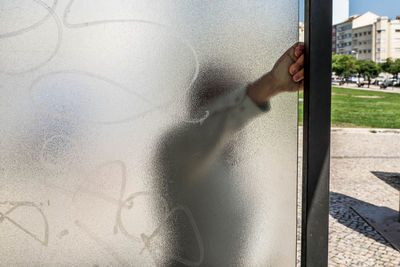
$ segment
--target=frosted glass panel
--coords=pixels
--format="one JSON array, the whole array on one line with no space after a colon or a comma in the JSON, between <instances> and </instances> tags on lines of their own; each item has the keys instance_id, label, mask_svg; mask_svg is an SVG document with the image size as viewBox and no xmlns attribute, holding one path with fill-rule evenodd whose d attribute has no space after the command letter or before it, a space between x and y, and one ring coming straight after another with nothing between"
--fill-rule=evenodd
<instances>
[{"instance_id":1,"label":"frosted glass panel","mask_svg":"<svg viewBox=\"0 0 400 267\"><path fill-rule=\"evenodd\" d=\"M0 7L0 229L0 266L287 266L295 266L296 226L297 99L296 94L282 94L271 100L271 111L247 117L243 115L249 112L237 98L246 86L271 69L282 53L296 42L298 29L298 0L190 0L1 0Z\"/></svg>"}]
</instances>

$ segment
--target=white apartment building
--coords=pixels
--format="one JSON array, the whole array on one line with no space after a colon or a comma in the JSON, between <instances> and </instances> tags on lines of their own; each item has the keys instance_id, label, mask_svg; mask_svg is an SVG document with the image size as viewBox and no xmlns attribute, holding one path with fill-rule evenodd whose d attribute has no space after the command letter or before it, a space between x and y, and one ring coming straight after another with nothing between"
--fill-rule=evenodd
<instances>
[{"instance_id":1,"label":"white apartment building","mask_svg":"<svg viewBox=\"0 0 400 267\"><path fill-rule=\"evenodd\" d=\"M341 23L336 26L336 53L339 54L346 54L351 55L352 47L352 31L353 25L352 27L353 20L357 18L358 17L355 16L351 17L347 20Z\"/></svg>"},{"instance_id":2,"label":"white apartment building","mask_svg":"<svg viewBox=\"0 0 400 267\"><path fill-rule=\"evenodd\" d=\"M375 39L375 57L372 59L377 62L385 62L387 58L398 59L400 58L400 20L389 20L388 17L382 17L377 19L377 21L373 25L373 29L375 33L376 38Z\"/></svg>"},{"instance_id":3,"label":"white apartment building","mask_svg":"<svg viewBox=\"0 0 400 267\"><path fill-rule=\"evenodd\" d=\"M336 48L337 38L336 40L337 36L337 32L336 34L337 30L336 25L333 25L332 28L332 53L336 53Z\"/></svg>"},{"instance_id":4,"label":"white apartment building","mask_svg":"<svg viewBox=\"0 0 400 267\"><path fill-rule=\"evenodd\" d=\"M368 25L371 25L380 17L372 12L368 12L362 15L355 15L351 17L345 21L336 25L336 54L344 54L351 55L355 53L353 45L353 29L356 29L364 27ZM364 29L357 31L357 37L359 32L364 33ZM370 32L372 36L372 29L367 31L367 33ZM364 37L362 41L364 43ZM371 50L372 53L372 47ZM358 41L358 36L357 39Z\"/></svg>"},{"instance_id":5,"label":"white apartment building","mask_svg":"<svg viewBox=\"0 0 400 267\"><path fill-rule=\"evenodd\" d=\"M299 22L299 40L300 42L304 42L304 24L301 22Z\"/></svg>"},{"instance_id":6,"label":"white apartment building","mask_svg":"<svg viewBox=\"0 0 400 267\"><path fill-rule=\"evenodd\" d=\"M400 20L396 19L398 20L392 20L391 23L389 34L390 34L389 39L390 37L390 54L389 56L393 59L400 59Z\"/></svg>"},{"instance_id":7,"label":"white apartment building","mask_svg":"<svg viewBox=\"0 0 400 267\"><path fill-rule=\"evenodd\" d=\"M380 17L370 12L368 12L360 16L356 15L351 17L345 21L333 26L333 32L336 36L336 41L333 37L333 53L352 55L358 60L372 60L378 62L385 62L387 58L400 59L400 22L399 18L395 20L391 20L387 17Z\"/></svg>"},{"instance_id":8,"label":"white apartment building","mask_svg":"<svg viewBox=\"0 0 400 267\"><path fill-rule=\"evenodd\" d=\"M353 29L352 50L352 54L354 55L357 60L373 60L375 55L374 52L374 48L375 43L373 42L374 38L373 24L369 24L371 25L368 25L356 28Z\"/></svg>"}]
</instances>

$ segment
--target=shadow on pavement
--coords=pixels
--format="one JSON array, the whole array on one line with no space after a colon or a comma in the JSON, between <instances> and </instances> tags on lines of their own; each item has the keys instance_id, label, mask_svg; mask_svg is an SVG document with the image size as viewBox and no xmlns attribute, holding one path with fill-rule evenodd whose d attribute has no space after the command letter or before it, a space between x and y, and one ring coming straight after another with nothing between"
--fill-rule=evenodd
<instances>
[{"instance_id":1,"label":"shadow on pavement","mask_svg":"<svg viewBox=\"0 0 400 267\"><path fill-rule=\"evenodd\" d=\"M375 175L375 176L383 181L397 190L400 191L400 173L384 172L372 171L371 173Z\"/></svg>"},{"instance_id":2,"label":"shadow on pavement","mask_svg":"<svg viewBox=\"0 0 400 267\"><path fill-rule=\"evenodd\" d=\"M379 209L386 209L390 212L397 213L397 211L390 209L386 207L382 207L376 206L370 203L362 201L352 197L339 193L334 192L330 192L330 215L340 223L349 228L360 233L369 238L373 240L389 247L393 248L393 246L389 243L376 231L361 218L351 207L356 207L361 206L374 208Z\"/></svg>"}]
</instances>

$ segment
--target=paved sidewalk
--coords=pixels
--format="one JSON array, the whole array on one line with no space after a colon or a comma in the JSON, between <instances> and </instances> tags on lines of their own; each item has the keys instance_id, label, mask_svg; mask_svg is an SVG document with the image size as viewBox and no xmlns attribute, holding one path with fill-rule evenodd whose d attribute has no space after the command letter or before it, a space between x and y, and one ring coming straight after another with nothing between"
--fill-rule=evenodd
<instances>
[{"instance_id":1,"label":"paved sidewalk","mask_svg":"<svg viewBox=\"0 0 400 267\"><path fill-rule=\"evenodd\" d=\"M329 266L400 266L400 253L389 244L360 217L349 207L357 205L368 205L383 206L398 211L400 178L400 130L339 128L333 128L331 138L332 142L331 157L330 211L329 248ZM302 138L300 134L300 148Z\"/></svg>"}]
</instances>

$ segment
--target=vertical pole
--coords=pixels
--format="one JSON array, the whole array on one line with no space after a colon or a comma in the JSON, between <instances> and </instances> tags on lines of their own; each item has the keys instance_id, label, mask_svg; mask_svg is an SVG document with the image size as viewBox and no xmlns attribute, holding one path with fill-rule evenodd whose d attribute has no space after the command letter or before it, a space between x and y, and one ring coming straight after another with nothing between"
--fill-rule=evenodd
<instances>
[{"instance_id":1,"label":"vertical pole","mask_svg":"<svg viewBox=\"0 0 400 267\"><path fill-rule=\"evenodd\" d=\"M331 76L332 30L332 0L305 0L305 46L306 50L305 71L304 112L303 137L303 173L302 226L301 267L322 267L328 265L328 230L329 208L329 181L330 157Z\"/></svg>"}]
</instances>

